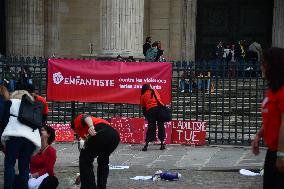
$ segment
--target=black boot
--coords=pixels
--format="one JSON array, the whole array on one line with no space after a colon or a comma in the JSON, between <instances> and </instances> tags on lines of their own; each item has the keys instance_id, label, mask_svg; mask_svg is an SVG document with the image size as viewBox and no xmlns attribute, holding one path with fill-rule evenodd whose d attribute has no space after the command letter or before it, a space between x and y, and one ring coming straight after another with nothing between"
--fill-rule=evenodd
<instances>
[{"instance_id":1,"label":"black boot","mask_svg":"<svg viewBox=\"0 0 284 189\"><path fill-rule=\"evenodd\" d=\"M146 143L142 149L142 151L147 151L148 143L146 141Z\"/></svg>"},{"instance_id":2,"label":"black boot","mask_svg":"<svg viewBox=\"0 0 284 189\"><path fill-rule=\"evenodd\" d=\"M161 143L160 150L165 150L165 145L162 141Z\"/></svg>"}]
</instances>

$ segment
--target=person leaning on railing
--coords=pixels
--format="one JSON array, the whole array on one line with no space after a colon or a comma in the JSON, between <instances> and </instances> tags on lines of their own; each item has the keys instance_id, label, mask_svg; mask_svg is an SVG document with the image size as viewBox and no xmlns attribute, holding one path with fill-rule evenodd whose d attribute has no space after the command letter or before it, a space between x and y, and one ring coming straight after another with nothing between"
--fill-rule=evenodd
<instances>
[{"instance_id":1,"label":"person leaning on railing","mask_svg":"<svg viewBox=\"0 0 284 189\"><path fill-rule=\"evenodd\" d=\"M262 72L262 76L267 80L268 84L268 89L265 97L263 101L261 106L263 122L262 126L255 136L255 138L252 143L252 150L255 155L259 155L259 142L262 137L265 143L268 148L266 155L264 167L263 188L266 189L284 189L284 76L284 49L280 48L271 48L263 52L263 61L261 67Z\"/></svg>"}]
</instances>

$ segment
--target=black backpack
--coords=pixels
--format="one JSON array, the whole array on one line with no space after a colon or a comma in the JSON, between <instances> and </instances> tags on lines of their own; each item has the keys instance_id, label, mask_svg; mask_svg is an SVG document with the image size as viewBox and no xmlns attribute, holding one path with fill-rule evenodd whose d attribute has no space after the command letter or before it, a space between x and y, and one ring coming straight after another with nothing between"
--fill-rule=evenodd
<instances>
[{"instance_id":1,"label":"black backpack","mask_svg":"<svg viewBox=\"0 0 284 189\"><path fill-rule=\"evenodd\" d=\"M20 105L18 117L18 121L28 126L33 129L33 131L42 127L42 116L43 104L40 102L34 101L26 94L22 96L21 104Z\"/></svg>"}]
</instances>

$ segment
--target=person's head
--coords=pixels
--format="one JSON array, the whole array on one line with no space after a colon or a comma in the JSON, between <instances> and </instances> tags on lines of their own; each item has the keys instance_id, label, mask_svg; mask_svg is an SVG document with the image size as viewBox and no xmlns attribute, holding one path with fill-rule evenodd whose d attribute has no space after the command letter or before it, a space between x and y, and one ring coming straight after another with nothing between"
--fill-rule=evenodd
<instances>
[{"instance_id":1,"label":"person's head","mask_svg":"<svg viewBox=\"0 0 284 189\"><path fill-rule=\"evenodd\" d=\"M21 87L23 87L22 90L26 90L27 91L31 94L34 94L35 90L34 86L31 84L25 84Z\"/></svg>"},{"instance_id":2,"label":"person's head","mask_svg":"<svg viewBox=\"0 0 284 189\"><path fill-rule=\"evenodd\" d=\"M152 45L152 47L156 47L157 49L158 45L158 41L155 41Z\"/></svg>"},{"instance_id":3,"label":"person's head","mask_svg":"<svg viewBox=\"0 0 284 189\"><path fill-rule=\"evenodd\" d=\"M141 95L143 95L146 91L151 89L151 86L148 84L144 84L142 87L141 91Z\"/></svg>"},{"instance_id":4,"label":"person's head","mask_svg":"<svg viewBox=\"0 0 284 189\"><path fill-rule=\"evenodd\" d=\"M232 51L234 48L235 50L235 45L233 43L231 46Z\"/></svg>"},{"instance_id":5,"label":"person's head","mask_svg":"<svg viewBox=\"0 0 284 189\"><path fill-rule=\"evenodd\" d=\"M4 85L0 85L0 95L4 100L8 100L10 97L9 91L8 90Z\"/></svg>"},{"instance_id":6,"label":"person's head","mask_svg":"<svg viewBox=\"0 0 284 189\"><path fill-rule=\"evenodd\" d=\"M118 61L122 61L123 59L121 55L119 55L116 57Z\"/></svg>"},{"instance_id":7,"label":"person's head","mask_svg":"<svg viewBox=\"0 0 284 189\"><path fill-rule=\"evenodd\" d=\"M52 143L55 139L55 130L51 127L47 126L43 126L45 127L42 127L40 131L41 137L43 140L47 140L47 142L49 145L52 144Z\"/></svg>"},{"instance_id":8,"label":"person's head","mask_svg":"<svg viewBox=\"0 0 284 189\"><path fill-rule=\"evenodd\" d=\"M284 84L284 76L283 78L284 72L284 49L282 48L273 47L268 49L263 52L263 60L261 66L262 73L264 78L268 81L268 85L270 89L271 89L273 93L277 92Z\"/></svg>"},{"instance_id":9,"label":"person's head","mask_svg":"<svg viewBox=\"0 0 284 189\"><path fill-rule=\"evenodd\" d=\"M219 47L221 47L223 43L221 42L223 41L219 41L218 44Z\"/></svg>"},{"instance_id":10,"label":"person's head","mask_svg":"<svg viewBox=\"0 0 284 189\"><path fill-rule=\"evenodd\" d=\"M146 43L151 43L152 38L149 36L146 38Z\"/></svg>"}]
</instances>

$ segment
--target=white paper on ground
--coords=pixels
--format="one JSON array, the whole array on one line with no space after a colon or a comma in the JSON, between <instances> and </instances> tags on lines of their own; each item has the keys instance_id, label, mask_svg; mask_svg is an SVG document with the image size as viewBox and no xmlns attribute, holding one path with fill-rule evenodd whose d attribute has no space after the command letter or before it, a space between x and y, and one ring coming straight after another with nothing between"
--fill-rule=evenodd
<instances>
[{"instance_id":1,"label":"white paper on ground","mask_svg":"<svg viewBox=\"0 0 284 189\"><path fill-rule=\"evenodd\" d=\"M112 170L118 170L125 169L129 169L129 166L121 166L109 165L109 169Z\"/></svg>"},{"instance_id":2,"label":"white paper on ground","mask_svg":"<svg viewBox=\"0 0 284 189\"><path fill-rule=\"evenodd\" d=\"M132 178L129 179L136 180L144 180L142 181L148 180L152 180L152 177L154 176L136 176Z\"/></svg>"},{"instance_id":3,"label":"white paper on ground","mask_svg":"<svg viewBox=\"0 0 284 189\"><path fill-rule=\"evenodd\" d=\"M238 172L242 175L247 176L258 176L261 174L259 173L255 173L251 171L244 169L242 169Z\"/></svg>"}]
</instances>

